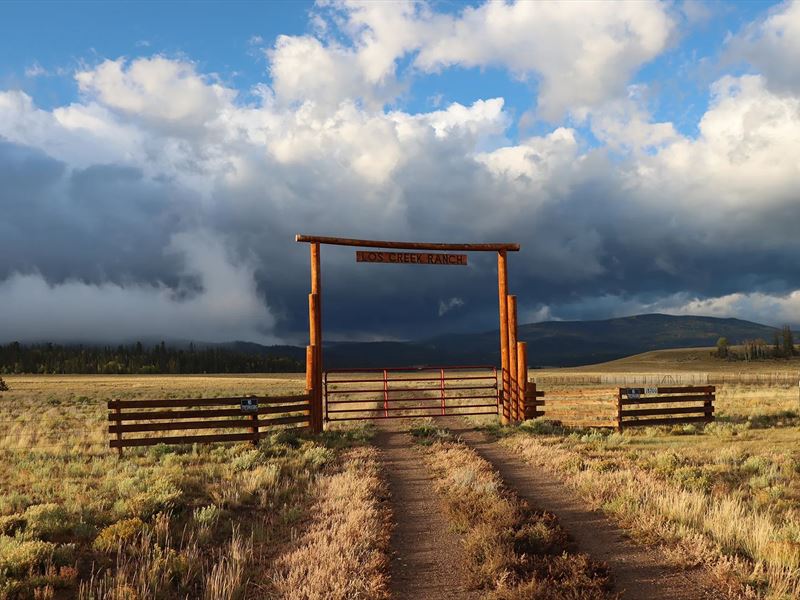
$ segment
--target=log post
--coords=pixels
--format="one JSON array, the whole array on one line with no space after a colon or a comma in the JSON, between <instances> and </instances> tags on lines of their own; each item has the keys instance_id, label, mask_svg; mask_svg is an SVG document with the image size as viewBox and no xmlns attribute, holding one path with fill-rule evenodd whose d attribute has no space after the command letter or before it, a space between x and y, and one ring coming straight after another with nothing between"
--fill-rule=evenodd
<instances>
[{"instance_id":1,"label":"log post","mask_svg":"<svg viewBox=\"0 0 800 600\"><path fill-rule=\"evenodd\" d=\"M310 423L312 432L317 433L321 432L321 422L318 421L317 416L322 414L321 408L322 396L321 392L320 345L320 330L314 325L318 323L319 303L319 295L315 293L310 293L309 298L310 347L312 348L313 358L311 362L310 376L311 382L311 408ZM307 383L310 375L307 371Z\"/></svg>"},{"instance_id":2,"label":"log post","mask_svg":"<svg viewBox=\"0 0 800 600\"><path fill-rule=\"evenodd\" d=\"M308 345L306 349L306 394L308 395L310 408L309 413L309 424L312 430L314 429L315 409L314 397L315 391L316 359L316 347L312 345Z\"/></svg>"},{"instance_id":3,"label":"log post","mask_svg":"<svg viewBox=\"0 0 800 600\"><path fill-rule=\"evenodd\" d=\"M622 402L623 394L623 388L619 388L617 398L617 412L616 417L617 425L617 429L620 433L623 431L622 410L623 406Z\"/></svg>"},{"instance_id":4,"label":"log post","mask_svg":"<svg viewBox=\"0 0 800 600\"><path fill-rule=\"evenodd\" d=\"M713 409L715 394L716 386L710 386L705 396L704 407L704 412L705 422L708 423L712 422L714 419L714 407Z\"/></svg>"},{"instance_id":5,"label":"log post","mask_svg":"<svg viewBox=\"0 0 800 600\"><path fill-rule=\"evenodd\" d=\"M528 375L527 370L527 342L517 342L517 378L519 391L518 406L518 414L520 422L526 420L527 384Z\"/></svg>"},{"instance_id":6,"label":"log post","mask_svg":"<svg viewBox=\"0 0 800 600\"><path fill-rule=\"evenodd\" d=\"M498 392L500 401L499 406L500 420L501 424L508 424L510 416L509 397L509 385L508 380L509 374L509 351L508 328L507 295L508 284L507 275L507 257L505 251L497 251L498 265L499 322L501 365L501 374Z\"/></svg>"},{"instance_id":7,"label":"log post","mask_svg":"<svg viewBox=\"0 0 800 600\"><path fill-rule=\"evenodd\" d=\"M258 446L259 442L259 424L258 413L250 414L250 418L252 422L251 431L253 438L252 442L254 446Z\"/></svg>"},{"instance_id":8,"label":"log post","mask_svg":"<svg viewBox=\"0 0 800 600\"><path fill-rule=\"evenodd\" d=\"M320 245L317 241L309 244L310 250L311 280L311 294L315 297L313 311L309 316L309 325L313 333L310 337L310 344L315 347L314 393L312 397L312 432L321 433L323 427L322 418L322 381L323 359L322 324L321 315L322 310L321 303L321 276Z\"/></svg>"},{"instance_id":9,"label":"log post","mask_svg":"<svg viewBox=\"0 0 800 600\"><path fill-rule=\"evenodd\" d=\"M117 403L114 413L115 419L115 423L117 427L117 431L116 438L119 444L117 449L118 453L118 457L122 457L123 453L123 448L121 444L122 440L122 432L121 428L122 424L121 416L122 418L122 413L121 409Z\"/></svg>"},{"instance_id":10,"label":"log post","mask_svg":"<svg viewBox=\"0 0 800 600\"><path fill-rule=\"evenodd\" d=\"M510 413L510 418L512 422L519 422L519 415L517 414L518 402L519 383L517 377L517 331L516 296L512 295L507 295L508 335L509 357L508 355L510 382L510 395L509 399Z\"/></svg>"}]
</instances>

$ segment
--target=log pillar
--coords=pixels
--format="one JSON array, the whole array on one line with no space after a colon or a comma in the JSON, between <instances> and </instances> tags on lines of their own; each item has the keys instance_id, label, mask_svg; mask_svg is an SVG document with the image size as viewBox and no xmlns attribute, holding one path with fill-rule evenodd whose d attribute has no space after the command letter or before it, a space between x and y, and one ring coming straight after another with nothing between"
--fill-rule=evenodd
<instances>
[{"instance_id":1,"label":"log pillar","mask_svg":"<svg viewBox=\"0 0 800 600\"><path fill-rule=\"evenodd\" d=\"M517 413L519 390L519 384L517 376L517 300L515 295L507 295L507 302L508 328L508 340L509 354L508 358L510 379L509 414L511 422L516 422L520 419Z\"/></svg>"},{"instance_id":2,"label":"log pillar","mask_svg":"<svg viewBox=\"0 0 800 600\"><path fill-rule=\"evenodd\" d=\"M518 411L519 420L523 422L526 418L527 386L528 375L527 366L527 342L517 342L517 379L519 388Z\"/></svg>"},{"instance_id":3,"label":"log pillar","mask_svg":"<svg viewBox=\"0 0 800 600\"><path fill-rule=\"evenodd\" d=\"M314 357L310 374L312 386L311 403L312 407L311 416L311 428L314 433L320 433L323 428L322 413L322 372L323 368L322 353L321 293L320 243L310 243L311 283L311 293L309 297L309 314L310 344L314 351ZM309 368L307 364L307 382L309 378Z\"/></svg>"},{"instance_id":4,"label":"log pillar","mask_svg":"<svg viewBox=\"0 0 800 600\"><path fill-rule=\"evenodd\" d=\"M510 416L510 407L509 403L510 393L509 381L510 377L507 299L508 284L507 273L507 257L505 251L497 251L498 265L499 322L501 365L501 374L498 393L500 398L499 407L500 424L508 424Z\"/></svg>"}]
</instances>

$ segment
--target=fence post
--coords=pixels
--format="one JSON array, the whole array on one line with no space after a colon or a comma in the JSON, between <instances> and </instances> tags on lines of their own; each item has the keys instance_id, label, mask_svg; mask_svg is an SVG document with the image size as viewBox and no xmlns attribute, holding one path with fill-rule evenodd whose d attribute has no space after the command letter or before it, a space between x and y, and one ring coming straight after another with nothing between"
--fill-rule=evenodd
<instances>
[{"instance_id":1,"label":"fence post","mask_svg":"<svg viewBox=\"0 0 800 600\"><path fill-rule=\"evenodd\" d=\"M497 251L498 265L499 320L501 360L501 377L499 390L500 410L500 424L507 425L511 417L509 404L510 392L510 382L505 378L510 377L508 326L507 301L507 257L505 251Z\"/></svg>"},{"instance_id":2,"label":"fence post","mask_svg":"<svg viewBox=\"0 0 800 600\"><path fill-rule=\"evenodd\" d=\"M259 442L259 427L258 412L250 415L250 417L253 423L251 427L251 433L253 434L253 438L252 442L254 446L258 446Z\"/></svg>"},{"instance_id":3,"label":"fence post","mask_svg":"<svg viewBox=\"0 0 800 600\"><path fill-rule=\"evenodd\" d=\"M388 373L386 369L384 369L383 372L384 396L384 416L388 417L389 400L388 379Z\"/></svg>"},{"instance_id":4,"label":"fence post","mask_svg":"<svg viewBox=\"0 0 800 600\"><path fill-rule=\"evenodd\" d=\"M444 368L441 368L440 371L441 383L440 387L441 393L441 415L446 415L445 402L445 387Z\"/></svg>"},{"instance_id":5,"label":"fence post","mask_svg":"<svg viewBox=\"0 0 800 600\"><path fill-rule=\"evenodd\" d=\"M623 431L622 410L622 403L623 389L618 387L617 404L617 413L616 417L617 425L617 429L620 433Z\"/></svg>"},{"instance_id":6,"label":"fence post","mask_svg":"<svg viewBox=\"0 0 800 600\"><path fill-rule=\"evenodd\" d=\"M510 418L512 422L519 422L518 407L518 394L519 390L517 376L518 365L517 364L517 329L516 296L508 294L507 299L508 306L507 310L508 318L509 371L509 385L510 389L509 402Z\"/></svg>"},{"instance_id":7,"label":"fence post","mask_svg":"<svg viewBox=\"0 0 800 600\"><path fill-rule=\"evenodd\" d=\"M122 438L122 429L121 431L122 421L121 417L122 413L118 402L114 411L115 419L115 423L117 427L117 431L116 438L120 444L117 449L119 458L123 455L123 448L121 444Z\"/></svg>"},{"instance_id":8,"label":"fence post","mask_svg":"<svg viewBox=\"0 0 800 600\"><path fill-rule=\"evenodd\" d=\"M310 400L311 404L310 419L310 426L313 433L318 433L322 431L321 412L322 395L321 390L321 361L322 357L320 319L320 293L309 293L310 346L313 350L313 360L310 364L314 367L310 372L312 393ZM307 366L307 383L309 376L309 370Z\"/></svg>"},{"instance_id":9,"label":"fence post","mask_svg":"<svg viewBox=\"0 0 800 600\"><path fill-rule=\"evenodd\" d=\"M713 404L715 393L716 386L710 386L709 392L707 390L706 397L704 403L704 414L706 423L711 422L714 418L713 408Z\"/></svg>"},{"instance_id":10,"label":"fence post","mask_svg":"<svg viewBox=\"0 0 800 600\"><path fill-rule=\"evenodd\" d=\"M517 412L520 421L526 421L527 383L528 376L527 371L527 342L517 342L517 370L518 392L518 405Z\"/></svg>"},{"instance_id":11,"label":"fence post","mask_svg":"<svg viewBox=\"0 0 800 600\"><path fill-rule=\"evenodd\" d=\"M320 376L318 365L319 352L316 345L308 345L306 351L307 370L306 373L306 387L309 400L309 424L310 428L313 433L321 433L322 429L322 394Z\"/></svg>"}]
</instances>

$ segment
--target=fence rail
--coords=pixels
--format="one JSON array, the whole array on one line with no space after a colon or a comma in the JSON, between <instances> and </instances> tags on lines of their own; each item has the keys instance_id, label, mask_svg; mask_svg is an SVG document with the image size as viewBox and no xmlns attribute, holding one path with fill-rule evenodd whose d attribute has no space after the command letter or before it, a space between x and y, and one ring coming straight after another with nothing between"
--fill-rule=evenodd
<instances>
[{"instance_id":1,"label":"fence rail","mask_svg":"<svg viewBox=\"0 0 800 600\"><path fill-rule=\"evenodd\" d=\"M121 454L123 448L170 444L203 443L247 441L258 443L261 432L271 427L288 425L307 427L310 423L311 399L309 394L292 396L274 397L244 396L238 397L188 399L122 400L108 400L108 433L114 436L109 440L109 445ZM196 432L179 435L156 435L165 432L173 431ZM131 433L150 433L147 437L123 437ZM245 430L232 433L227 430Z\"/></svg>"},{"instance_id":2,"label":"fence rail","mask_svg":"<svg viewBox=\"0 0 800 600\"><path fill-rule=\"evenodd\" d=\"M626 427L639 426L649 426L696 423L707 423L713 421L714 415L715 386L660 386L649 388L619 388L617 399L617 427L621 430ZM638 408L643 405L647 408Z\"/></svg>"},{"instance_id":3,"label":"fence rail","mask_svg":"<svg viewBox=\"0 0 800 600\"><path fill-rule=\"evenodd\" d=\"M529 383L526 397L525 418L543 417L573 427L612 427L621 430L628 427L708 422L713 421L716 386L661 386L634 388L592 388L561 390L548 390L547 394L537 389L535 383Z\"/></svg>"},{"instance_id":4,"label":"fence rail","mask_svg":"<svg viewBox=\"0 0 800 600\"><path fill-rule=\"evenodd\" d=\"M498 371L494 366L420 367L373 369L338 369L325 371L323 378L325 421L335 421L467 415L498 414Z\"/></svg>"},{"instance_id":5,"label":"fence rail","mask_svg":"<svg viewBox=\"0 0 800 600\"><path fill-rule=\"evenodd\" d=\"M597 373L587 372L563 373L538 373L534 370L532 379L540 386L576 385L645 386L692 385L696 386L715 385L792 386L797 386L800 379L800 371L733 372L728 371L712 372L693 372L689 371Z\"/></svg>"},{"instance_id":6,"label":"fence rail","mask_svg":"<svg viewBox=\"0 0 800 600\"><path fill-rule=\"evenodd\" d=\"M537 399L535 409L532 414L536 417L542 417L559 422L566 426L585 427L617 427L616 414L615 389L611 388L589 389L547 390L546 397L543 392L537 391L537 395L542 393L541 400Z\"/></svg>"}]
</instances>

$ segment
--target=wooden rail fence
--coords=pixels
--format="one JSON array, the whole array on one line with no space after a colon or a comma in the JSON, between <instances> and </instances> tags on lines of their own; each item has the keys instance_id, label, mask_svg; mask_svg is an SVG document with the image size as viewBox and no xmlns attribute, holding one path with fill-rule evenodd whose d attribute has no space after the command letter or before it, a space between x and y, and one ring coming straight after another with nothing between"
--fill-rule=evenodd
<instances>
[{"instance_id":1,"label":"wooden rail fence","mask_svg":"<svg viewBox=\"0 0 800 600\"><path fill-rule=\"evenodd\" d=\"M528 382L525 398L525 419L543 417L573 427L612 427L621 430L628 427L666 425L707 422L713 421L714 416L715 386L664 386L637 388L593 388L548 391L545 399L545 392L536 389L536 383Z\"/></svg>"},{"instance_id":2,"label":"wooden rail fence","mask_svg":"<svg viewBox=\"0 0 800 600\"><path fill-rule=\"evenodd\" d=\"M619 388L617 400L617 427L621 430L626 427L637 426L653 426L703 422L707 423L713 421L714 415L715 386L660 386L647 388Z\"/></svg>"},{"instance_id":3,"label":"wooden rail fence","mask_svg":"<svg viewBox=\"0 0 800 600\"><path fill-rule=\"evenodd\" d=\"M271 397L246 396L240 397L184 399L126 400L110 400L107 404L111 448L117 448L121 455L123 448L155 445L247 441L257 444L262 430L277 426L309 427L311 423L311 394L293 396ZM172 431L184 431L182 435L161 435ZM148 435L144 437L123 437L131 433ZM233 433L229 430L241 430Z\"/></svg>"}]
</instances>

